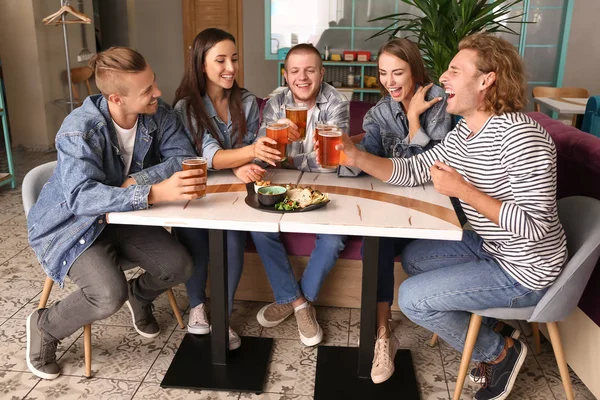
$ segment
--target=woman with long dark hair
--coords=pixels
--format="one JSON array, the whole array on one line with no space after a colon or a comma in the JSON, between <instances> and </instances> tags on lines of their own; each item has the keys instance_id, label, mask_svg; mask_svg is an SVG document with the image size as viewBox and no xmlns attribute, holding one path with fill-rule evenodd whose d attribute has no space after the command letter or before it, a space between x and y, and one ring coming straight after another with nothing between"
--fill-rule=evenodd
<instances>
[{"instance_id":1,"label":"woman with long dark hair","mask_svg":"<svg viewBox=\"0 0 600 400\"><path fill-rule=\"evenodd\" d=\"M408 158L425 151L441 141L451 129L451 115L447 113L444 89L432 83L425 68L418 46L413 42L404 38L394 38L382 45L378 53L377 62L378 69L377 80L382 96L381 100L366 113L363 122L364 136L360 144L369 153L388 158ZM394 299L394 260L411 239L401 238L380 238L377 305L377 336L371 376L375 384L386 381L394 373L394 358L398 345L388 321L391 316L391 305ZM338 174L342 176L353 176L361 171L354 168L341 167Z\"/></svg>"},{"instance_id":2,"label":"woman with long dark hair","mask_svg":"<svg viewBox=\"0 0 600 400\"><path fill-rule=\"evenodd\" d=\"M252 161L258 159L273 165L280 160L280 152L266 145L276 141L265 137L256 139L259 126L259 110L255 96L248 91L239 87L235 79L238 68L239 58L234 37L225 31L213 27L199 33L194 40L184 76L175 96L175 109L181 116L199 155L207 158L208 168L218 170L231 168L239 179L246 183L260 180L266 171ZM210 330L205 304L206 297L205 292L208 263L208 232L202 229L174 228L173 233L190 252L193 258L195 271L186 286L191 308L188 324L188 332L196 334L208 334ZM228 278L229 308L231 314L234 296L242 271L246 232L228 231L227 236L229 274ZM239 337L230 327L229 332L229 349L236 349L242 344Z\"/></svg>"}]
</instances>

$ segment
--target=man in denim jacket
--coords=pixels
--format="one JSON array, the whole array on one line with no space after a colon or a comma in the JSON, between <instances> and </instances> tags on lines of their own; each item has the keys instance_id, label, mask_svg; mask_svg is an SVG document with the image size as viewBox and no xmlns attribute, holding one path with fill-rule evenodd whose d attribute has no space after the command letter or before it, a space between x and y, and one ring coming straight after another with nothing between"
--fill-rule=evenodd
<instances>
[{"instance_id":1,"label":"man in denim jacket","mask_svg":"<svg viewBox=\"0 0 600 400\"><path fill-rule=\"evenodd\" d=\"M186 281L192 273L191 258L184 248L162 227L146 227L106 224L105 213L147 209L151 204L179 200L194 199L198 195L186 193L203 189L206 179L196 170L180 171L182 158L195 153L176 114L161 99L153 71L140 54L128 48L112 48L95 56L89 64L95 70L96 82L102 94L91 96L65 119L56 137L58 162L53 175L45 186L28 216L28 230L30 243L45 272L62 287L67 275L80 288L52 307L35 311L27 318L27 365L34 374L45 379L53 379L59 376L60 370L55 355L58 342L86 324L109 317L127 303L136 332L151 339L161 332L152 312L152 301L168 288ZM122 270L139 266L147 272L128 282Z\"/></svg>"}]
</instances>

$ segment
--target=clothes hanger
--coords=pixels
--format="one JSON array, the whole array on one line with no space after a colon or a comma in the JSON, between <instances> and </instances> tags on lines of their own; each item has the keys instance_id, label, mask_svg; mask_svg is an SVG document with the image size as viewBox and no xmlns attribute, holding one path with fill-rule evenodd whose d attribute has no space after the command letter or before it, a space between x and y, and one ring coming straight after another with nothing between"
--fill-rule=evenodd
<instances>
[{"instance_id":1,"label":"clothes hanger","mask_svg":"<svg viewBox=\"0 0 600 400\"><path fill-rule=\"evenodd\" d=\"M68 1L56 12L44 18L42 22L47 25L53 24L55 25L66 24L91 24L91 19L83 13L80 13L71 7ZM76 18L75 20L68 20L62 21L62 16L70 14Z\"/></svg>"}]
</instances>

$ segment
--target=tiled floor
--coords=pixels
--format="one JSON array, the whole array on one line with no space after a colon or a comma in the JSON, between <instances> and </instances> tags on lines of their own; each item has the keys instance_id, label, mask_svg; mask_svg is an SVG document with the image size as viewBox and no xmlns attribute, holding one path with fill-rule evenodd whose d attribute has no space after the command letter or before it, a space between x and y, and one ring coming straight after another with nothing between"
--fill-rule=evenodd
<instances>
[{"instance_id":1,"label":"tiled floor","mask_svg":"<svg viewBox=\"0 0 600 400\"><path fill-rule=\"evenodd\" d=\"M131 327L128 313L123 309L108 319L94 323L92 345L94 379L84 379L83 339L81 330L62 341L58 349L63 375L54 381L43 381L29 373L25 363L25 318L36 307L42 288L44 275L27 243L26 224L22 209L20 188L13 190L0 186L0 399L139 399L246 399L257 400L312 399L316 362L316 348L306 348L298 341L295 321L288 321L276 328L264 329L258 325L255 316L262 303L236 302L231 323L240 334L276 338L265 386L266 393L261 395L160 389L159 384L185 332L177 327L165 295L156 301L156 314L163 331L155 340L141 338ZM434 348L429 346L430 333L410 322L399 313L394 314L397 324L395 334L403 347L411 349L423 400L448 399L453 390L460 359L460 354L444 343ZM561 399L565 398L551 348L546 341L541 355L535 357L530 350L526 364L517 380L511 399ZM320 307L317 313L324 330L326 344L356 347L358 340L360 311L352 309ZM25 173L35 166L55 158L55 153L25 153L15 152L17 175L20 183ZM577 400L594 398L576 376L572 374ZM66 284L64 290L54 289L49 302L56 301L75 289L74 284ZM178 304L184 309L188 307L184 286L175 289ZM477 388L468 382L463 392L465 400L471 398ZM128 273L132 276L140 271L134 270ZM530 337L526 336L527 345L531 343Z\"/></svg>"}]
</instances>

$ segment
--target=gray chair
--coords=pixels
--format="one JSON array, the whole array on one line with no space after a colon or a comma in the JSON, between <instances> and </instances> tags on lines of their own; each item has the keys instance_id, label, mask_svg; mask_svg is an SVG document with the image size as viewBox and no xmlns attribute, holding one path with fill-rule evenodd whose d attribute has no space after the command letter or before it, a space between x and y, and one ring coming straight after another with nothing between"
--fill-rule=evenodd
<instances>
[{"instance_id":1,"label":"gray chair","mask_svg":"<svg viewBox=\"0 0 600 400\"><path fill-rule=\"evenodd\" d=\"M557 324L568 316L576 307L600 256L600 201L589 197L574 196L562 199L558 202L559 218L565 230L570 258L560 275L536 306L519 308L498 308L479 310L473 310L466 338L453 399L459 400L483 316L507 320L524 320L537 323L546 323L565 391L568 400L573 400L574 396L567 364L565 358Z\"/></svg>"},{"instance_id":2,"label":"gray chair","mask_svg":"<svg viewBox=\"0 0 600 400\"><path fill-rule=\"evenodd\" d=\"M57 164L56 160L36 167L27 173L23 180L22 189L22 197L25 214L27 216L31 208L36 202L43 187L51 177ZM84 325L84 347L85 369L85 376L91 379L91 361L92 357L91 348L91 324ZM47 276L45 281L38 308L45 308L53 286L53 280ZM180 311L178 307L172 290L168 288L167 295L173 312L181 328L185 327Z\"/></svg>"}]
</instances>

